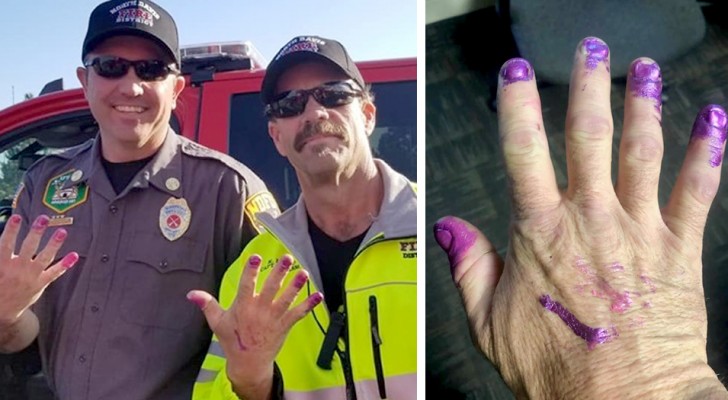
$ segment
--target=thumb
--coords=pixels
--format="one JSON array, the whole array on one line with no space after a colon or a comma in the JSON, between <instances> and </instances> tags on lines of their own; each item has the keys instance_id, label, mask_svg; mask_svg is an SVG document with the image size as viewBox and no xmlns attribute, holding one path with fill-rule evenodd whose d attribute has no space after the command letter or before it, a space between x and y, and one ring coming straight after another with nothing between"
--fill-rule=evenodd
<instances>
[{"instance_id":1,"label":"thumb","mask_svg":"<svg viewBox=\"0 0 728 400\"><path fill-rule=\"evenodd\" d=\"M216 328L224 313L224 311L215 298L207 292L199 290L193 290L188 292L186 297L191 302L198 306L202 311L212 332L217 335Z\"/></svg>"},{"instance_id":2,"label":"thumb","mask_svg":"<svg viewBox=\"0 0 728 400\"><path fill-rule=\"evenodd\" d=\"M448 216L437 221L434 226L434 235L437 242L448 255L453 280L459 291L472 329L476 332L482 332L489 320L493 296L503 270L503 262L496 252L494 247L489 240L470 223L455 217Z\"/></svg>"}]
</instances>

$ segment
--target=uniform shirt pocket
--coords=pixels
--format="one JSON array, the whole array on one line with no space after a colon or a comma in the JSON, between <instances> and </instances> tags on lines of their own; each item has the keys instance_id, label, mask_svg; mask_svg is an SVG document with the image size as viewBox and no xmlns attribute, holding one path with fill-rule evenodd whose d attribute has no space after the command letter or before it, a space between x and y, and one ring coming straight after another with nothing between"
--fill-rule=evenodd
<instances>
[{"instance_id":1,"label":"uniform shirt pocket","mask_svg":"<svg viewBox=\"0 0 728 400\"><path fill-rule=\"evenodd\" d=\"M121 267L124 282L121 306L121 315L124 320L131 323L151 327L174 329L184 328L195 321L199 310L186 300L187 291L199 289L204 277L205 270L206 246L188 237L183 237L173 241L168 241L159 234L139 233L133 238L126 264Z\"/></svg>"}]
</instances>

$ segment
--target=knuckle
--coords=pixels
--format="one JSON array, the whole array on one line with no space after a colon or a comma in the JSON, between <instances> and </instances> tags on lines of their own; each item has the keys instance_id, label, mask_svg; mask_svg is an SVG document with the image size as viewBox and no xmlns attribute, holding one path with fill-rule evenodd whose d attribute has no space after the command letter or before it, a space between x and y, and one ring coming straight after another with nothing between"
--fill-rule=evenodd
<instances>
[{"instance_id":1,"label":"knuckle","mask_svg":"<svg viewBox=\"0 0 728 400\"><path fill-rule=\"evenodd\" d=\"M664 147L662 142L651 136L646 134L633 137L623 138L623 141L625 161L629 164L640 163L656 163L661 161L664 153Z\"/></svg>"},{"instance_id":2,"label":"knuckle","mask_svg":"<svg viewBox=\"0 0 728 400\"><path fill-rule=\"evenodd\" d=\"M539 139L539 133L535 128L524 128L513 130L504 134L502 138L502 144L504 157L511 164L515 162L522 163L528 165L546 153L546 147Z\"/></svg>"},{"instance_id":3,"label":"knuckle","mask_svg":"<svg viewBox=\"0 0 728 400\"><path fill-rule=\"evenodd\" d=\"M567 128L574 140L585 143L596 141L600 142L612 135L613 125L611 118L607 118L588 111L584 111L575 113L569 117L567 124Z\"/></svg>"}]
</instances>

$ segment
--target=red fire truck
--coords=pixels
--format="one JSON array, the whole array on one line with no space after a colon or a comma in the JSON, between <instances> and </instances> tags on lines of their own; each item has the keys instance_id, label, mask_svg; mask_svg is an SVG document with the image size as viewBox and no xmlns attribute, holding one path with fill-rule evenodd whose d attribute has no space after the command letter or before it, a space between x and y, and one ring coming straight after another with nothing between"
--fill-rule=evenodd
<instances>
[{"instance_id":1,"label":"red fire truck","mask_svg":"<svg viewBox=\"0 0 728 400\"><path fill-rule=\"evenodd\" d=\"M265 63L250 42L237 42L186 47L182 49L182 71L188 81L169 122L176 132L209 147L229 154L249 167L264 180L283 209L291 205L298 199L300 191L293 168L277 152L267 132L267 124L259 94ZM80 88L64 90L60 81L47 84L39 96L0 111L0 232L11 211L12 195L26 169L45 154L80 144L96 135L98 128ZM416 182L416 58L357 63L366 82L372 84L377 110L377 126L371 140L373 153ZM0 393L19 399L44 399L48 395L25 385L25 375L34 370L23 357L11 359L0 355Z\"/></svg>"}]
</instances>

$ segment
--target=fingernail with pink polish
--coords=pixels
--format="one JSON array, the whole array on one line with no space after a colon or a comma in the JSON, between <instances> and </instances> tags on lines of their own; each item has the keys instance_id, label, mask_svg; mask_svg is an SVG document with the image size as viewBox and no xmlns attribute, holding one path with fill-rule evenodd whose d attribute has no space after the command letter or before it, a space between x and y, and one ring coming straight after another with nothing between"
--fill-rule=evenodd
<instances>
[{"instance_id":1,"label":"fingernail with pink polish","mask_svg":"<svg viewBox=\"0 0 728 400\"><path fill-rule=\"evenodd\" d=\"M67 232L66 230L61 228L61 229L56 230L53 235L53 239L60 242L61 241L65 240L67 236Z\"/></svg>"},{"instance_id":2,"label":"fingernail with pink polish","mask_svg":"<svg viewBox=\"0 0 728 400\"><path fill-rule=\"evenodd\" d=\"M285 270L289 269L293 263L291 258L287 256L284 256L281 263L281 268Z\"/></svg>"},{"instance_id":3,"label":"fingernail with pink polish","mask_svg":"<svg viewBox=\"0 0 728 400\"><path fill-rule=\"evenodd\" d=\"M692 128L691 141L696 140L707 140L710 154L709 164L713 167L721 165L723 154L723 145L726 140L726 128L728 124L728 118L724 109L718 105L708 105L701 110Z\"/></svg>"},{"instance_id":4,"label":"fingernail with pink polish","mask_svg":"<svg viewBox=\"0 0 728 400\"><path fill-rule=\"evenodd\" d=\"M33 229L43 229L47 227L49 223L49 217L45 215L41 215L35 220L32 226Z\"/></svg>"},{"instance_id":5,"label":"fingernail with pink polish","mask_svg":"<svg viewBox=\"0 0 728 400\"><path fill-rule=\"evenodd\" d=\"M294 286L299 289L303 287L307 281L308 279L307 275L303 273L296 275L294 279Z\"/></svg>"},{"instance_id":6,"label":"fingernail with pink polish","mask_svg":"<svg viewBox=\"0 0 728 400\"><path fill-rule=\"evenodd\" d=\"M323 301L323 296L320 292L316 292L318 293L315 293L309 297L309 303L310 309L314 308L315 307Z\"/></svg>"},{"instance_id":7,"label":"fingernail with pink polish","mask_svg":"<svg viewBox=\"0 0 728 400\"><path fill-rule=\"evenodd\" d=\"M633 96L649 99L653 101L658 109L661 104L662 80L661 72L659 66L652 60L646 58L642 58L635 61L631 64L628 79L629 86Z\"/></svg>"},{"instance_id":8,"label":"fingernail with pink polish","mask_svg":"<svg viewBox=\"0 0 728 400\"><path fill-rule=\"evenodd\" d=\"M187 293L186 298L191 302L195 304L198 308L203 309L205 304L203 299L197 296L192 292L188 292L190 293Z\"/></svg>"},{"instance_id":9,"label":"fingernail with pink polish","mask_svg":"<svg viewBox=\"0 0 728 400\"><path fill-rule=\"evenodd\" d=\"M75 265L79 259L79 255L75 252L70 252L72 253L69 253L62 259L61 264L64 268L69 269Z\"/></svg>"},{"instance_id":10,"label":"fingernail with pink polish","mask_svg":"<svg viewBox=\"0 0 728 400\"><path fill-rule=\"evenodd\" d=\"M433 228L435 239L442 249L447 253L451 268L453 268L461 261L465 254L474 243L476 237L475 232L471 231L467 226L460 221L452 217L445 217L436 222Z\"/></svg>"},{"instance_id":11,"label":"fingernail with pink polish","mask_svg":"<svg viewBox=\"0 0 728 400\"><path fill-rule=\"evenodd\" d=\"M250 267L254 268L258 268L261 264L262 263L262 259L260 256L256 255L252 255L249 260L249 263Z\"/></svg>"},{"instance_id":12,"label":"fingernail with pink polish","mask_svg":"<svg viewBox=\"0 0 728 400\"><path fill-rule=\"evenodd\" d=\"M502 86L506 86L519 81L529 81L533 79L534 75L533 69L527 60L520 58L514 58L507 61L502 67L500 71Z\"/></svg>"},{"instance_id":13,"label":"fingernail with pink polish","mask_svg":"<svg viewBox=\"0 0 728 400\"><path fill-rule=\"evenodd\" d=\"M582 50L586 56L585 65L588 70L594 70L600 62L604 62L608 71L609 69L609 65L608 61L609 53L609 49L606 43L600 39L595 37L587 37L582 42L581 46Z\"/></svg>"},{"instance_id":14,"label":"fingernail with pink polish","mask_svg":"<svg viewBox=\"0 0 728 400\"><path fill-rule=\"evenodd\" d=\"M11 224L16 225L21 223L22 219L19 215L15 214L11 216L8 221Z\"/></svg>"}]
</instances>

